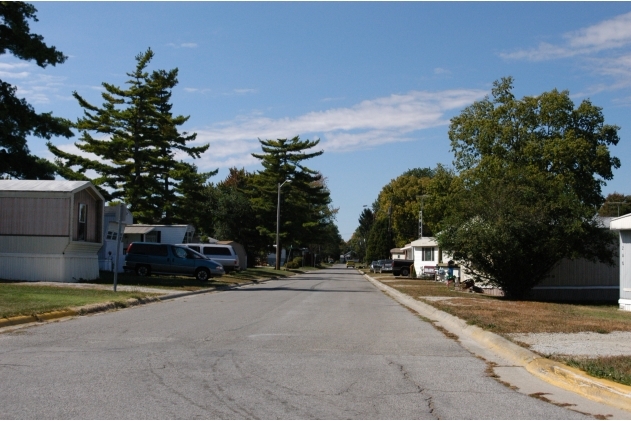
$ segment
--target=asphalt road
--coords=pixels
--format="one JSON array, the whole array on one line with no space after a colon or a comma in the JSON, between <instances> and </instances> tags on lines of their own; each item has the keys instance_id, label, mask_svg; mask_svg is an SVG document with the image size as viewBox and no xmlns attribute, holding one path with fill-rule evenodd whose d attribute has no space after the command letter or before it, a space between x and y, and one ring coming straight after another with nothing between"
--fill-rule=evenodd
<instances>
[{"instance_id":1,"label":"asphalt road","mask_svg":"<svg viewBox=\"0 0 631 421\"><path fill-rule=\"evenodd\" d=\"M0 335L0 419L142 419L253 419L581 419L583 415L515 392L486 375L486 363L375 288L354 270L339 267L230 291L194 296L28 328Z\"/></svg>"}]
</instances>

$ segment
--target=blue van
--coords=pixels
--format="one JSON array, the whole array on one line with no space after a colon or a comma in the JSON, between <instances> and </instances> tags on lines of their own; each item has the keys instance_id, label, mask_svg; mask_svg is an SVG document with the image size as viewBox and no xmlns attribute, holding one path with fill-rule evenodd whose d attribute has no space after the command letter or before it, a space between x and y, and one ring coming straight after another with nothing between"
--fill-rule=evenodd
<instances>
[{"instance_id":1,"label":"blue van","mask_svg":"<svg viewBox=\"0 0 631 421\"><path fill-rule=\"evenodd\" d=\"M207 257L188 248L170 244L135 242L130 244L126 252L124 269L127 271L132 271L141 276L149 276L153 273L160 274L193 276L200 281L205 281L209 279L213 276L222 276L225 272L223 266Z\"/></svg>"}]
</instances>

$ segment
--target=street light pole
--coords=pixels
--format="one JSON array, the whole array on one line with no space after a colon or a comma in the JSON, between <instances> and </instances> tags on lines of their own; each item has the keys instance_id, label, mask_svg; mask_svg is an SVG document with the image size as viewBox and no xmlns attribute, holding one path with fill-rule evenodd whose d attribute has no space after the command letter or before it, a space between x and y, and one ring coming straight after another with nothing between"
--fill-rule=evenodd
<instances>
[{"instance_id":1,"label":"street light pole","mask_svg":"<svg viewBox=\"0 0 631 421\"><path fill-rule=\"evenodd\" d=\"M281 187L286 183L291 182L291 180L285 180L282 184L278 182L278 190L277 209L277 213L276 236L276 260L275 269L278 270L280 269L280 261L281 253L279 237L280 213L280 195Z\"/></svg>"}]
</instances>

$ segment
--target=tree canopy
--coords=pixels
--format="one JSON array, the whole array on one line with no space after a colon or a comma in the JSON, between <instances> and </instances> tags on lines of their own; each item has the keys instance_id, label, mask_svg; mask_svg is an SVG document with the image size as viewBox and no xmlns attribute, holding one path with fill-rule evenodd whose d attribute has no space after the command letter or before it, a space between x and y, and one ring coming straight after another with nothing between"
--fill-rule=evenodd
<instances>
[{"instance_id":1,"label":"tree canopy","mask_svg":"<svg viewBox=\"0 0 631 421\"><path fill-rule=\"evenodd\" d=\"M605 199L605 201L599 211L599 215L605 217L616 217L631 213L631 195L625 195L621 193L615 192L608 195Z\"/></svg>"},{"instance_id":2,"label":"tree canopy","mask_svg":"<svg viewBox=\"0 0 631 421\"><path fill-rule=\"evenodd\" d=\"M55 166L47 160L32 155L27 145L27 135L48 139L54 136L73 137L69 121L54 116L50 113L37 113L25 99L16 97L16 87L6 82L0 80L0 177L24 179L54 179ZM34 60L38 66L44 68L48 65L62 64L67 58L54 47L45 44L42 36L30 33L29 20L37 21L36 10L33 5L22 2L8 2L2 1L0 5L0 54L12 53L16 57L23 60Z\"/></svg>"},{"instance_id":3,"label":"tree canopy","mask_svg":"<svg viewBox=\"0 0 631 421\"><path fill-rule=\"evenodd\" d=\"M477 278L502 287L508 296L523 297L546 276L550 269L562 258L584 258L611 263L610 233L600 228L594 216L604 201L601 190L606 181L613 177L613 169L620 167L619 159L610 155L609 147L618 143L617 126L605 124L602 110L585 99L576 109L568 92L553 90L534 97L527 96L519 100L513 96L513 78L505 78L495 82L491 98L486 98L473 104L451 120L449 133L458 176L448 181L449 203L438 239L441 247L463 261Z\"/></svg>"},{"instance_id":4,"label":"tree canopy","mask_svg":"<svg viewBox=\"0 0 631 421\"><path fill-rule=\"evenodd\" d=\"M322 174L305 166L305 161L321 155L324 151L313 151L320 141L302 140L297 136L290 139L260 140L263 153L251 155L260 160L263 168L253 177L249 193L253 209L258 219L258 229L262 237L268 241L269 245L274 244L276 232L276 216L278 193L278 185L290 179L282 188L280 195L280 234L281 244L299 246L316 243L322 241L323 228L334 220L336 210L330 207L330 194Z\"/></svg>"},{"instance_id":5,"label":"tree canopy","mask_svg":"<svg viewBox=\"0 0 631 421\"><path fill-rule=\"evenodd\" d=\"M217 172L199 173L196 166L176 159L176 153L183 153L192 158L197 158L208 149L208 145L189 147L188 143L195 140L196 134L180 133L177 128L187 121L189 117L172 115L171 91L177 83L177 68L170 71L159 70L149 73L146 68L155 54L150 49L136 56L136 69L128 74L127 90L108 83L102 84L106 91L101 94L104 100L102 107L92 105L77 93L72 93L84 110L84 115L73 126L81 132L80 142L75 143L78 149L90 155L76 155L62 151L49 142L48 147L57 158L57 171L63 178L74 180L87 180L86 171L93 170L98 176L91 180L108 200L122 200L129 205L136 221L143 223L165 223L192 222L194 204L203 199L203 186L207 179Z\"/></svg>"},{"instance_id":6,"label":"tree canopy","mask_svg":"<svg viewBox=\"0 0 631 421\"><path fill-rule=\"evenodd\" d=\"M388 223L387 227L396 246L401 247L419 237L419 213L421 209L421 201L426 204L422 197L427 194L427 189L436 171L430 168L416 168L407 171L383 187L373 207L376 219L386 219ZM431 235L431 231L424 220L424 229L423 233L426 237Z\"/></svg>"}]
</instances>

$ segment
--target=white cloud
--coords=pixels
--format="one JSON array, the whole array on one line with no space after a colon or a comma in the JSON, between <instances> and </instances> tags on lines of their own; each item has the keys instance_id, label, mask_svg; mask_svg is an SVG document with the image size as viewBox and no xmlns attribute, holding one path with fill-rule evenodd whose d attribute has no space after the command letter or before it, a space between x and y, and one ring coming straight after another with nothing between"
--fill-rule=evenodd
<instances>
[{"instance_id":1,"label":"white cloud","mask_svg":"<svg viewBox=\"0 0 631 421\"><path fill-rule=\"evenodd\" d=\"M449 114L460 110L486 95L488 91L460 89L436 92L416 91L363 101L350 107L342 107L310 112L296 117L270 118L256 112L204 128L185 128L188 133L197 132L196 145L209 143L210 147L195 163L203 172L220 168L256 166L260 162L250 154L261 152L259 139L291 138L297 135L304 139L322 139L317 149L339 153L375 147L385 144L418 140L420 131L449 124ZM82 152L73 143L57 146L65 151L95 159L93 155ZM178 154L177 159L188 159L188 155Z\"/></svg>"},{"instance_id":2,"label":"white cloud","mask_svg":"<svg viewBox=\"0 0 631 421\"><path fill-rule=\"evenodd\" d=\"M180 44L174 43L167 43L166 45L170 47L177 48L195 48L199 45L196 43L178 43Z\"/></svg>"},{"instance_id":3,"label":"white cloud","mask_svg":"<svg viewBox=\"0 0 631 421\"><path fill-rule=\"evenodd\" d=\"M448 124L447 112L461 109L484 96L488 92L480 90L462 90L434 92L416 91L363 101L351 107L331 109L311 112L294 118L287 117L275 119L258 115L243 116L231 121L226 121L204 129L190 129L198 134L196 143L202 144L209 143L210 147L202 161L196 161L200 167L206 170L218 167L225 168L237 164L241 166L255 164L256 160L251 159L250 154L260 152L259 139L289 138L300 134L301 138L322 139L318 147L331 152L341 152L362 149L388 143L409 141L419 138L413 133L426 129Z\"/></svg>"},{"instance_id":4,"label":"white cloud","mask_svg":"<svg viewBox=\"0 0 631 421\"><path fill-rule=\"evenodd\" d=\"M0 71L0 78L5 79L9 79L13 78L18 79L23 79L27 78L30 74L29 72L14 72Z\"/></svg>"},{"instance_id":5,"label":"white cloud","mask_svg":"<svg viewBox=\"0 0 631 421\"><path fill-rule=\"evenodd\" d=\"M525 50L520 50L513 52L500 54L503 58L520 60L539 61L560 58L572 57L578 55L593 54L602 51L623 47L631 43L631 12L630 12L585 28L564 34L565 42L560 45L556 45L548 43L540 43L538 47Z\"/></svg>"},{"instance_id":6,"label":"white cloud","mask_svg":"<svg viewBox=\"0 0 631 421\"><path fill-rule=\"evenodd\" d=\"M254 93L257 93L258 91L257 89L243 88L239 89L234 89L233 92L238 95L242 95Z\"/></svg>"},{"instance_id":7,"label":"white cloud","mask_svg":"<svg viewBox=\"0 0 631 421\"><path fill-rule=\"evenodd\" d=\"M30 65L31 64L22 62L18 63L12 63L0 62L0 69L5 70L13 70L22 68L26 68L30 66Z\"/></svg>"}]
</instances>

